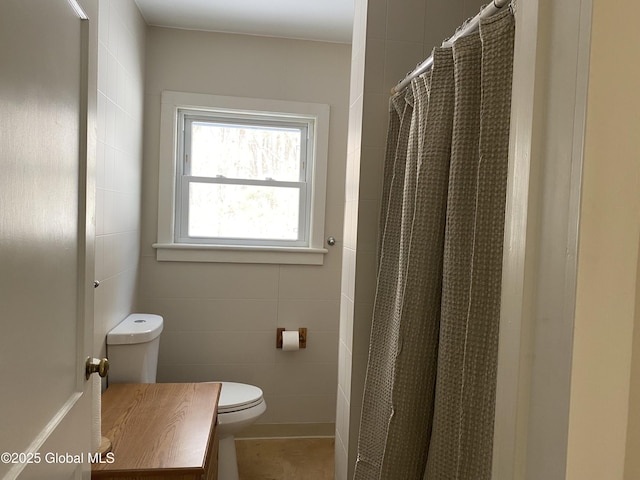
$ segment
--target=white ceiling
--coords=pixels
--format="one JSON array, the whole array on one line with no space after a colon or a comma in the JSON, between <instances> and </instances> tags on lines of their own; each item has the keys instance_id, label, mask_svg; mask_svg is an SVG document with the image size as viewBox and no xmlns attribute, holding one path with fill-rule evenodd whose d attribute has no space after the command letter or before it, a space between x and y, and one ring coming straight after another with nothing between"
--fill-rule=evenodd
<instances>
[{"instance_id":1,"label":"white ceiling","mask_svg":"<svg viewBox=\"0 0 640 480\"><path fill-rule=\"evenodd\" d=\"M351 43L353 15L353 0L135 0L146 21L150 25L188 29L315 40L346 43Z\"/></svg>"}]
</instances>

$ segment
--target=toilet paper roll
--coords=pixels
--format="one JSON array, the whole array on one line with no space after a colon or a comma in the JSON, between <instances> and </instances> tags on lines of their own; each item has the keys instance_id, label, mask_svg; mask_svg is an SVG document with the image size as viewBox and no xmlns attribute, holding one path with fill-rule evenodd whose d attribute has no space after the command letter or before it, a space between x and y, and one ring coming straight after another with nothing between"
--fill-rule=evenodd
<instances>
[{"instance_id":1,"label":"toilet paper roll","mask_svg":"<svg viewBox=\"0 0 640 480\"><path fill-rule=\"evenodd\" d=\"M101 444L101 379L97 374L91 375L92 401L92 412L91 435L91 452L97 452Z\"/></svg>"},{"instance_id":2,"label":"toilet paper roll","mask_svg":"<svg viewBox=\"0 0 640 480\"><path fill-rule=\"evenodd\" d=\"M295 331L284 331L282 335L283 335L283 343L282 347L283 351L294 351L299 349L299 333L296 329Z\"/></svg>"}]
</instances>

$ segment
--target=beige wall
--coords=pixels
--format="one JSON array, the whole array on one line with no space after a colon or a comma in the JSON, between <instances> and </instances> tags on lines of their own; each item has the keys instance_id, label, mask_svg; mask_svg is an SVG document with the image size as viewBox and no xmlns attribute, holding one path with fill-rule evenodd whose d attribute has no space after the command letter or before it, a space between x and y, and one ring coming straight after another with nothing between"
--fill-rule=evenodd
<instances>
[{"instance_id":1,"label":"beige wall","mask_svg":"<svg viewBox=\"0 0 640 480\"><path fill-rule=\"evenodd\" d=\"M310 424L308 433L333 431L337 377L339 301L343 212L350 45L150 27L148 31L145 110L145 155L143 177L140 310L164 315L165 326L160 345L158 381L192 381L221 380L245 382L260 386L264 390L268 408L258 424ZM325 257L324 266L298 266L294 265L157 262L152 244L156 242L157 230L158 163L161 94L164 90L329 104L331 109L325 234L336 236L338 242ZM307 349L297 352L283 352L275 348L276 327L308 327Z\"/></svg>"},{"instance_id":2,"label":"beige wall","mask_svg":"<svg viewBox=\"0 0 640 480\"><path fill-rule=\"evenodd\" d=\"M352 70L349 105L349 128L342 278L340 312L339 372L336 423L335 478L341 480L352 477L357 451L357 441L367 360L373 303L375 291L377 230L381 189L381 174L385 149L389 92L413 67L431 54L432 49L454 33L456 28L467 18L474 16L485 2L481 0L356 0L352 53Z\"/></svg>"},{"instance_id":3,"label":"beige wall","mask_svg":"<svg viewBox=\"0 0 640 480\"><path fill-rule=\"evenodd\" d=\"M630 416L630 410L638 409L638 349L632 364L633 333L636 310L638 249L640 233L640 93L640 67L636 60L640 52L640 33L636 24L640 9L637 4L617 1L594 0L591 56L580 224L580 236L570 412L567 480L612 480L637 478L638 451L631 448L637 444L638 427L636 414ZM627 473L625 477L625 449L627 457Z\"/></svg>"},{"instance_id":4,"label":"beige wall","mask_svg":"<svg viewBox=\"0 0 640 480\"><path fill-rule=\"evenodd\" d=\"M636 278L636 290L635 317L632 352L631 377L631 381L629 401L629 415L627 431L627 437L624 480L634 480L640 478L640 432L640 253L638 259Z\"/></svg>"},{"instance_id":5,"label":"beige wall","mask_svg":"<svg viewBox=\"0 0 640 480\"><path fill-rule=\"evenodd\" d=\"M135 309L139 256L143 102L146 25L133 0L99 0L98 99L97 112L98 118L96 176L96 262L95 274L101 285L95 292L95 355L105 356L105 337L107 332Z\"/></svg>"}]
</instances>

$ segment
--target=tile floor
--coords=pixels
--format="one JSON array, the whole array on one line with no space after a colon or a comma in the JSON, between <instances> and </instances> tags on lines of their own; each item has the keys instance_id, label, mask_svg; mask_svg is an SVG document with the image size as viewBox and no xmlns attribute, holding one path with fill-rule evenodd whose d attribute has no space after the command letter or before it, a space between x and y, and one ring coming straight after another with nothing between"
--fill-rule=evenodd
<instances>
[{"instance_id":1,"label":"tile floor","mask_svg":"<svg viewBox=\"0 0 640 480\"><path fill-rule=\"evenodd\" d=\"M293 438L291 439L236 439L236 447L240 480L334 480L334 438Z\"/></svg>"}]
</instances>

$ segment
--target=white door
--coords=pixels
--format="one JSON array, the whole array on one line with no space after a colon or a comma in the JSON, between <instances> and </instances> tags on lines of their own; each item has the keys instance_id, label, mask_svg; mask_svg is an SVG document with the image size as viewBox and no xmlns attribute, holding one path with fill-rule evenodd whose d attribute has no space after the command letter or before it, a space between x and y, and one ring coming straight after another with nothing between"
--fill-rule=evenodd
<instances>
[{"instance_id":1,"label":"white door","mask_svg":"<svg viewBox=\"0 0 640 480\"><path fill-rule=\"evenodd\" d=\"M95 75L95 20L82 20L71 5L72 0L0 0L0 456L0 478L49 479L90 478L87 452L90 448L91 389L84 376L84 361L92 352L93 213L94 203L93 185L94 133L94 109ZM93 15L96 11L93 1L81 2Z\"/></svg>"}]
</instances>

